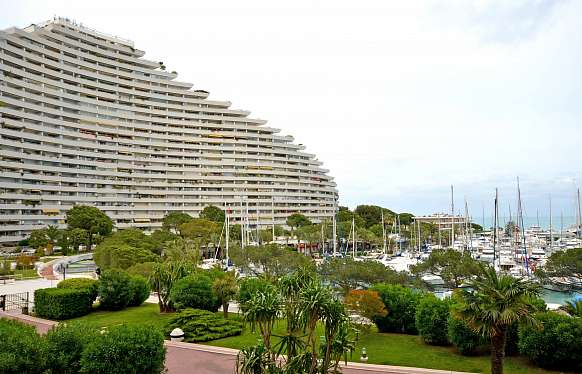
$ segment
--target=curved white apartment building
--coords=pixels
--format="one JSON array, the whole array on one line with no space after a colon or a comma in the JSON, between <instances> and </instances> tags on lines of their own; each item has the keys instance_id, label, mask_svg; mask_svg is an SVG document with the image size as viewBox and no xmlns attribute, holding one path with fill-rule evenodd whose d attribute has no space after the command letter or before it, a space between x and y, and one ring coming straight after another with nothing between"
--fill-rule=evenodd
<instances>
[{"instance_id":1,"label":"curved white apartment building","mask_svg":"<svg viewBox=\"0 0 582 374\"><path fill-rule=\"evenodd\" d=\"M30 231L51 224L65 226L65 212L76 204L94 205L107 213L119 228L138 227L150 230L161 226L162 217L171 211L182 211L197 216L206 205L231 206L235 222L243 216L253 225L283 224L290 213L301 212L316 222L333 215L337 193L333 179L312 154L303 151L304 146L293 143L293 137L280 135L278 129L266 126L266 121L248 117L249 111L230 109L231 102L210 100L206 91L192 89L192 84L176 81L177 73L165 71L163 63L143 59L144 52L135 48L132 42L92 30L65 19L57 19L22 29L12 28L0 32L0 245L22 240Z\"/></svg>"}]
</instances>

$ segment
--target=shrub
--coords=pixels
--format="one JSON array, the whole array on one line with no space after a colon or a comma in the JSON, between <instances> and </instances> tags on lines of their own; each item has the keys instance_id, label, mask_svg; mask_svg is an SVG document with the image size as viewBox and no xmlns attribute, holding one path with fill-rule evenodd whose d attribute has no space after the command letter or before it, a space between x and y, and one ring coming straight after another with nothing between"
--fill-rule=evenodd
<instances>
[{"instance_id":1,"label":"shrub","mask_svg":"<svg viewBox=\"0 0 582 374\"><path fill-rule=\"evenodd\" d=\"M449 342L453 344L462 355L474 355L479 347L486 343L485 338L475 332L467 326L465 322L456 318L449 316L447 325L448 337Z\"/></svg>"},{"instance_id":2,"label":"shrub","mask_svg":"<svg viewBox=\"0 0 582 374\"><path fill-rule=\"evenodd\" d=\"M49 288L35 290L34 298L34 310L37 315L44 318L59 320L74 318L88 314L91 310L93 301L92 296L89 290L85 289Z\"/></svg>"},{"instance_id":3,"label":"shrub","mask_svg":"<svg viewBox=\"0 0 582 374\"><path fill-rule=\"evenodd\" d=\"M203 342L231 336L240 335L243 327L242 323L238 321L230 319L226 319L219 315L205 310L193 309L187 308L178 313L168 322L167 329L167 335L175 328L181 328L185 334L185 341L190 342Z\"/></svg>"},{"instance_id":4,"label":"shrub","mask_svg":"<svg viewBox=\"0 0 582 374\"><path fill-rule=\"evenodd\" d=\"M567 371L582 372L582 319L567 317L553 312L539 313L536 317L543 325L543 329L533 326L519 326L519 351L540 367Z\"/></svg>"},{"instance_id":5,"label":"shrub","mask_svg":"<svg viewBox=\"0 0 582 374\"><path fill-rule=\"evenodd\" d=\"M98 295L98 281L93 279L85 278L69 278L58 283L57 288L76 289L84 289L89 291L93 302L95 301Z\"/></svg>"},{"instance_id":6,"label":"shrub","mask_svg":"<svg viewBox=\"0 0 582 374\"><path fill-rule=\"evenodd\" d=\"M177 309L191 308L202 309L215 312L218 311L219 305L218 299L212 289L212 280L204 274L193 274L177 281L173 287L170 294L170 298Z\"/></svg>"},{"instance_id":7,"label":"shrub","mask_svg":"<svg viewBox=\"0 0 582 374\"><path fill-rule=\"evenodd\" d=\"M102 374L133 373L148 374L161 373L164 369L165 354L164 339L162 333L156 329L141 325L122 325L113 327L104 333L96 336L86 347L82 353L80 364L80 373Z\"/></svg>"},{"instance_id":8,"label":"shrub","mask_svg":"<svg viewBox=\"0 0 582 374\"><path fill-rule=\"evenodd\" d=\"M245 278L241 280L239 288L238 299L240 307L243 312L245 311L245 305L251 298L255 294L260 291L264 290L268 288L273 287L267 280L260 278Z\"/></svg>"},{"instance_id":9,"label":"shrub","mask_svg":"<svg viewBox=\"0 0 582 374\"><path fill-rule=\"evenodd\" d=\"M80 368L80 361L83 350L92 340L96 338L97 330L89 328L84 324L76 323L68 324L60 324L48 332L46 336L48 360L47 367L52 373L69 374L79 373Z\"/></svg>"},{"instance_id":10,"label":"shrub","mask_svg":"<svg viewBox=\"0 0 582 374\"><path fill-rule=\"evenodd\" d=\"M441 300L433 295L429 294L421 299L416 310L415 319L416 327L424 342L433 345L445 345L449 343L448 338L448 323L450 300L448 299Z\"/></svg>"},{"instance_id":11,"label":"shrub","mask_svg":"<svg viewBox=\"0 0 582 374\"><path fill-rule=\"evenodd\" d=\"M423 294L399 285L379 284L371 289L378 292L388 312L387 316L381 317L375 317L374 321L380 332L392 332L412 334L417 334L415 319L416 308Z\"/></svg>"},{"instance_id":12,"label":"shrub","mask_svg":"<svg viewBox=\"0 0 582 374\"><path fill-rule=\"evenodd\" d=\"M130 278L129 285L131 296L128 302L128 306L139 306L149 297L150 293L150 287L148 281L144 277L140 276L132 276Z\"/></svg>"},{"instance_id":13,"label":"shrub","mask_svg":"<svg viewBox=\"0 0 582 374\"><path fill-rule=\"evenodd\" d=\"M100 278L99 287L100 307L110 310L119 310L126 307L132 295L129 283L130 279L129 275L125 272L117 269L110 269L103 272Z\"/></svg>"},{"instance_id":14,"label":"shrub","mask_svg":"<svg viewBox=\"0 0 582 374\"><path fill-rule=\"evenodd\" d=\"M19 322L6 319L0 319L0 373L9 374L13 374L28 373L30 374L43 373L46 361L46 346L32 326L25 325Z\"/></svg>"}]
</instances>

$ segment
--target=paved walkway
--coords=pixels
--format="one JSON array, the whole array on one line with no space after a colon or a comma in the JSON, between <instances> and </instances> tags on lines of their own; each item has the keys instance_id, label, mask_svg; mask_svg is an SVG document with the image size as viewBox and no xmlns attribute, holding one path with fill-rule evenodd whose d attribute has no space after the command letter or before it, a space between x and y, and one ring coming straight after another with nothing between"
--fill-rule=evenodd
<instances>
[{"instance_id":1,"label":"paved walkway","mask_svg":"<svg viewBox=\"0 0 582 374\"><path fill-rule=\"evenodd\" d=\"M238 351L233 349L188 343L164 341L167 348L166 364L167 374L230 374L234 373L236 355ZM348 363L347 367L342 365L342 373L347 374L448 374L469 374L467 373L450 371L380 365L353 363ZM0 312L0 318L16 319L36 327L38 332L44 334L54 326L56 322L15 313Z\"/></svg>"}]
</instances>

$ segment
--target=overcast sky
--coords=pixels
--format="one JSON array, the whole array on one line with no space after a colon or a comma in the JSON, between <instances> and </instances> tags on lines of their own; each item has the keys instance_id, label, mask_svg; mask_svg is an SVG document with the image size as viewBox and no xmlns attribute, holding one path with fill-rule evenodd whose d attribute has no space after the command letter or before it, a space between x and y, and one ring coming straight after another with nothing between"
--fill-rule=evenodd
<instances>
[{"instance_id":1,"label":"overcast sky","mask_svg":"<svg viewBox=\"0 0 582 374\"><path fill-rule=\"evenodd\" d=\"M200 1L20 1L0 0L0 29L25 26L57 16L68 17L98 30L133 40L136 47L146 51L146 58L164 62L169 71L177 71L180 80L194 83L194 87L212 92L209 98L230 100L235 108L252 110L252 116L269 120L269 125L282 129L282 134L290 134L321 160L337 181L341 203L352 207L362 203L379 204L401 212L428 213L450 210L450 184L454 185L456 205L460 208L466 195L472 215L491 212L495 187L499 187L503 210L515 202L515 178L520 175L526 213L546 212L550 193L556 214L573 215L576 183L582 183L582 1L467 1L286 1Z\"/></svg>"}]
</instances>

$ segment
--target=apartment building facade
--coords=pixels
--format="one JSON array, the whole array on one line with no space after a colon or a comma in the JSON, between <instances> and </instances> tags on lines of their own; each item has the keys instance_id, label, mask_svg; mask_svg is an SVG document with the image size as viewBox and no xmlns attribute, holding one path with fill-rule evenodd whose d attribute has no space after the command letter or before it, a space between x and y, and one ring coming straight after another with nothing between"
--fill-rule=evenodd
<instances>
[{"instance_id":1,"label":"apartment building facade","mask_svg":"<svg viewBox=\"0 0 582 374\"><path fill-rule=\"evenodd\" d=\"M151 230L161 227L162 219L167 213L178 211L197 216L205 206L230 207L234 222L244 219L259 227L284 223L288 215L298 211L316 222L333 216L337 194L335 183L321 163L290 136L281 135L279 129L267 126L264 120L249 118L249 111L232 109L229 101L209 100L207 91L192 88L192 84L176 81L177 73L166 71L163 63L143 58L145 52L135 48L131 41L107 35L65 19L56 19L22 29L12 28L0 32L0 245L16 242L26 237L31 230L51 225L66 226L66 211L76 204L93 205L107 213L119 228L135 227Z\"/></svg>"}]
</instances>

